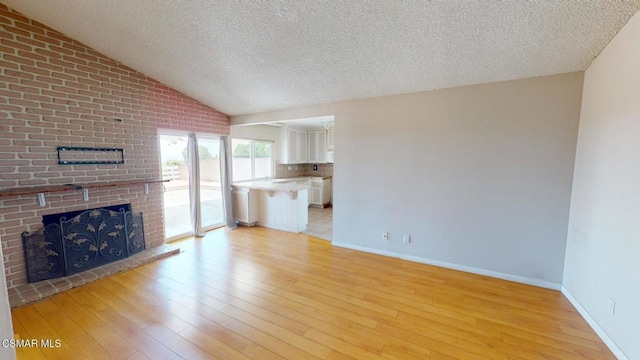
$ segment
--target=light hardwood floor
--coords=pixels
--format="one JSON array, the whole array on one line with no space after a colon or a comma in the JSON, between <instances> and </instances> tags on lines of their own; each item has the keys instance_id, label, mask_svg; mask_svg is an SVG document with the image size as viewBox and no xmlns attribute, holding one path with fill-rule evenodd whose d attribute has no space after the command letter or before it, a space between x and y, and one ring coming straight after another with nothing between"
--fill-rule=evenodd
<instances>
[{"instance_id":1,"label":"light hardwood floor","mask_svg":"<svg viewBox=\"0 0 640 360\"><path fill-rule=\"evenodd\" d=\"M56 349L45 348L18 349L20 359L268 359L615 359L612 354L559 292L350 250L332 247L330 243L304 234L293 234L257 227L231 231L224 229L215 230L202 239L189 239L176 243L184 250L181 254L71 290L48 299L13 311L14 331L23 339L61 339L62 347Z\"/></svg>"}]
</instances>

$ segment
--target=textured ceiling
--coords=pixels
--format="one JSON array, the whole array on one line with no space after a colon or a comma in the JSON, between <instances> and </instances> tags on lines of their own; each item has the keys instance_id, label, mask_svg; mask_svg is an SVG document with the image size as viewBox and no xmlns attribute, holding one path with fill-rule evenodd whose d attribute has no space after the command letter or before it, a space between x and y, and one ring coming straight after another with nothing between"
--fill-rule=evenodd
<instances>
[{"instance_id":1,"label":"textured ceiling","mask_svg":"<svg viewBox=\"0 0 640 360\"><path fill-rule=\"evenodd\" d=\"M353 0L335 1L293 1L129 0L0 0L12 8L66 34L123 63L230 115L235 115L355 99L584 70L607 43L640 7L640 0L474 1Z\"/></svg>"}]
</instances>

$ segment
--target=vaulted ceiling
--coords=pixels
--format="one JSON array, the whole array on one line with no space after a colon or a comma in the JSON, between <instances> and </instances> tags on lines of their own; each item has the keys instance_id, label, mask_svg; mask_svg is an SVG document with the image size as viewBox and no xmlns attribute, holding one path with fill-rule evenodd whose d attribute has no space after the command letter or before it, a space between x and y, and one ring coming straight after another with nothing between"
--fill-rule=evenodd
<instances>
[{"instance_id":1,"label":"vaulted ceiling","mask_svg":"<svg viewBox=\"0 0 640 360\"><path fill-rule=\"evenodd\" d=\"M608 42L640 7L640 0L474 1L464 0L452 1L374 0L317 1L105 0L0 0L12 8L98 50L106 55L229 115L236 115L325 103L584 70Z\"/></svg>"}]
</instances>

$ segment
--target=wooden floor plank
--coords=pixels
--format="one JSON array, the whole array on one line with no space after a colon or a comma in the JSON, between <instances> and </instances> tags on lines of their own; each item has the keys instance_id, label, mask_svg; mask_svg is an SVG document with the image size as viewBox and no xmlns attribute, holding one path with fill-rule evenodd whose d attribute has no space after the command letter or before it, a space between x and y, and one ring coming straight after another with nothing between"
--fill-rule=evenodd
<instances>
[{"instance_id":1,"label":"wooden floor plank","mask_svg":"<svg viewBox=\"0 0 640 360\"><path fill-rule=\"evenodd\" d=\"M410 348L395 345L391 345L387 344L389 345L385 345L382 355L385 358L391 360L425 360L431 359L431 351L425 352L424 350L417 352Z\"/></svg>"},{"instance_id":2,"label":"wooden floor plank","mask_svg":"<svg viewBox=\"0 0 640 360\"><path fill-rule=\"evenodd\" d=\"M30 348L16 347L16 354L18 359L32 359L34 360L47 359L43 352L38 348ZM27 329L16 315L14 311L12 314L12 319L14 335L14 339L34 339L35 337L31 335Z\"/></svg>"},{"instance_id":3,"label":"wooden floor plank","mask_svg":"<svg viewBox=\"0 0 640 360\"><path fill-rule=\"evenodd\" d=\"M127 359L136 353L137 349L126 340L127 339L115 332L106 324L92 313L83 307L67 293L64 293L51 299L53 303L57 305L61 312L67 317L72 320L89 335L109 353L111 358L118 359Z\"/></svg>"},{"instance_id":4,"label":"wooden floor plank","mask_svg":"<svg viewBox=\"0 0 640 360\"><path fill-rule=\"evenodd\" d=\"M138 351L127 358L126 360L152 360L142 353Z\"/></svg>"},{"instance_id":5,"label":"wooden floor plank","mask_svg":"<svg viewBox=\"0 0 640 360\"><path fill-rule=\"evenodd\" d=\"M100 307L103 310L94 312L94 315L108 325L111 329L127 339L128 342L146 356L152 359L167 360L173 359L177 354L167 347L161 342L146 333L144 329L131 320L133 316L129 309L120 309L120 313L116 308L109 306L104 308ZM110 297L104 297L91 292L90 286L86 286L79 291L70 292L71 296L85 307L91 310L93 304L107 302L111 305L113 305L111 300L115 300L113 295ZM92 282L92 287L101 285Z\"/></svg>"},{"instance_id":6,"label":"wooden floor plank","mask_svg":"<svg viewBox=\"0 0 640 360\"><path fill-rule=\"evenodd\" d=\"M53 298L42 301L34 305L51 328L57 329L56 332L65 334L65 341L62 345L71 347L71 350L82 358L91 357L97 359L109 359L113 356L90 334L86 332L84 328L72 318L68 316L62 308L56 304L55 300L61 297L55 299ZM126 354L119 354L118 358L124 358L133 352Z\"/></svg>"},{"instance_id":7,"label":"wooden floor plank","mask_svg":"<svg viewBox=\"0 0 640 360\"><path fill-rule=\"evenodd\" d=\"M181 332L190 327L189 325L176 332L162 325L153 325L145 328L145 332L161 343L182 358L193 359L207 359L213 356L197 344L198 342L193 339L188 339L183 336Z\"/></svg>"},{"instance_id":8,"label":"wooden floor plank","mask_svg":"<svg viewBox=\"0 0 640 360\"><path fill-rule=\"evenodd\" d=\"M366 350L360 347L353 345L338 338L312 328L304 335L308 338L336 351L356 359L371 360L380 360L384 358L378 354Z\"/></svg>"},{"instance_id":9,"label":"wooden floor plank","mask_svg":"<svg viewBox=\"0 0 640 360\"><path fill-rule=\"evenodd\" d=\"M339 360L358 359L419 359L430 360L473 359L511 360L532 359L615 359L613 355L561 293L517 283L346 249L332 247L330 243L310 236L254 227L234 230L218 229L199 239L190 238L174 243L183 251L179 254L69 291L12 312L15 334L24 339L61 339L62 348L17 348L19 359L202 359L280 360L285 359Z\"/></svg>"},{"instance_id":10,"label":"wooden floor plank","mask_svg":"<svg viewBox=\"0 0 640 360\"><path fill-rule=\"evenodd\" d=\"M66 321L62 321L59 325L53 326L53 319L47 319L48 311L44 311L44 317L41 311L50 305L50 300L45 300L34 304L27 308L20 308L13 311L15 315L28 331L32 340L39 342L43 339L48 339L61 340L61 346L58 348L39 348L47 359L68 359L78 357L84 354L85 349L78 345L77 340L83 335L78 335L77 329ZM99 355L102 349L96 348L97 355ZM60 319L56 317L56 320Z\"/></svg>"}]
</instances>

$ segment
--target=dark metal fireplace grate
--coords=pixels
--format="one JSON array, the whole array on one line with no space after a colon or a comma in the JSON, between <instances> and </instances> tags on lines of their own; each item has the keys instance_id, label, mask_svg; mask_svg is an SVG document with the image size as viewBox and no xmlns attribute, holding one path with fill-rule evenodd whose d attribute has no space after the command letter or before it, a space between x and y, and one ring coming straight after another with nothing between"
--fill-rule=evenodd
<instances>
[{"instance_id":1,"label":"dark metal fireplace grate","mask_svg":"<svg viewBox=\"0 0 640 360\"><path fill-rule=\"evenodd\" d=\"M76 274L108 263L126 258L143 250L145 246L143 218L142 213L132 213L130 204L124 204L115 206L56 214L43 216L43 229L32 233L22 232L26 260L28 281L33 282Z\"/></svg>"}]
</instances>

